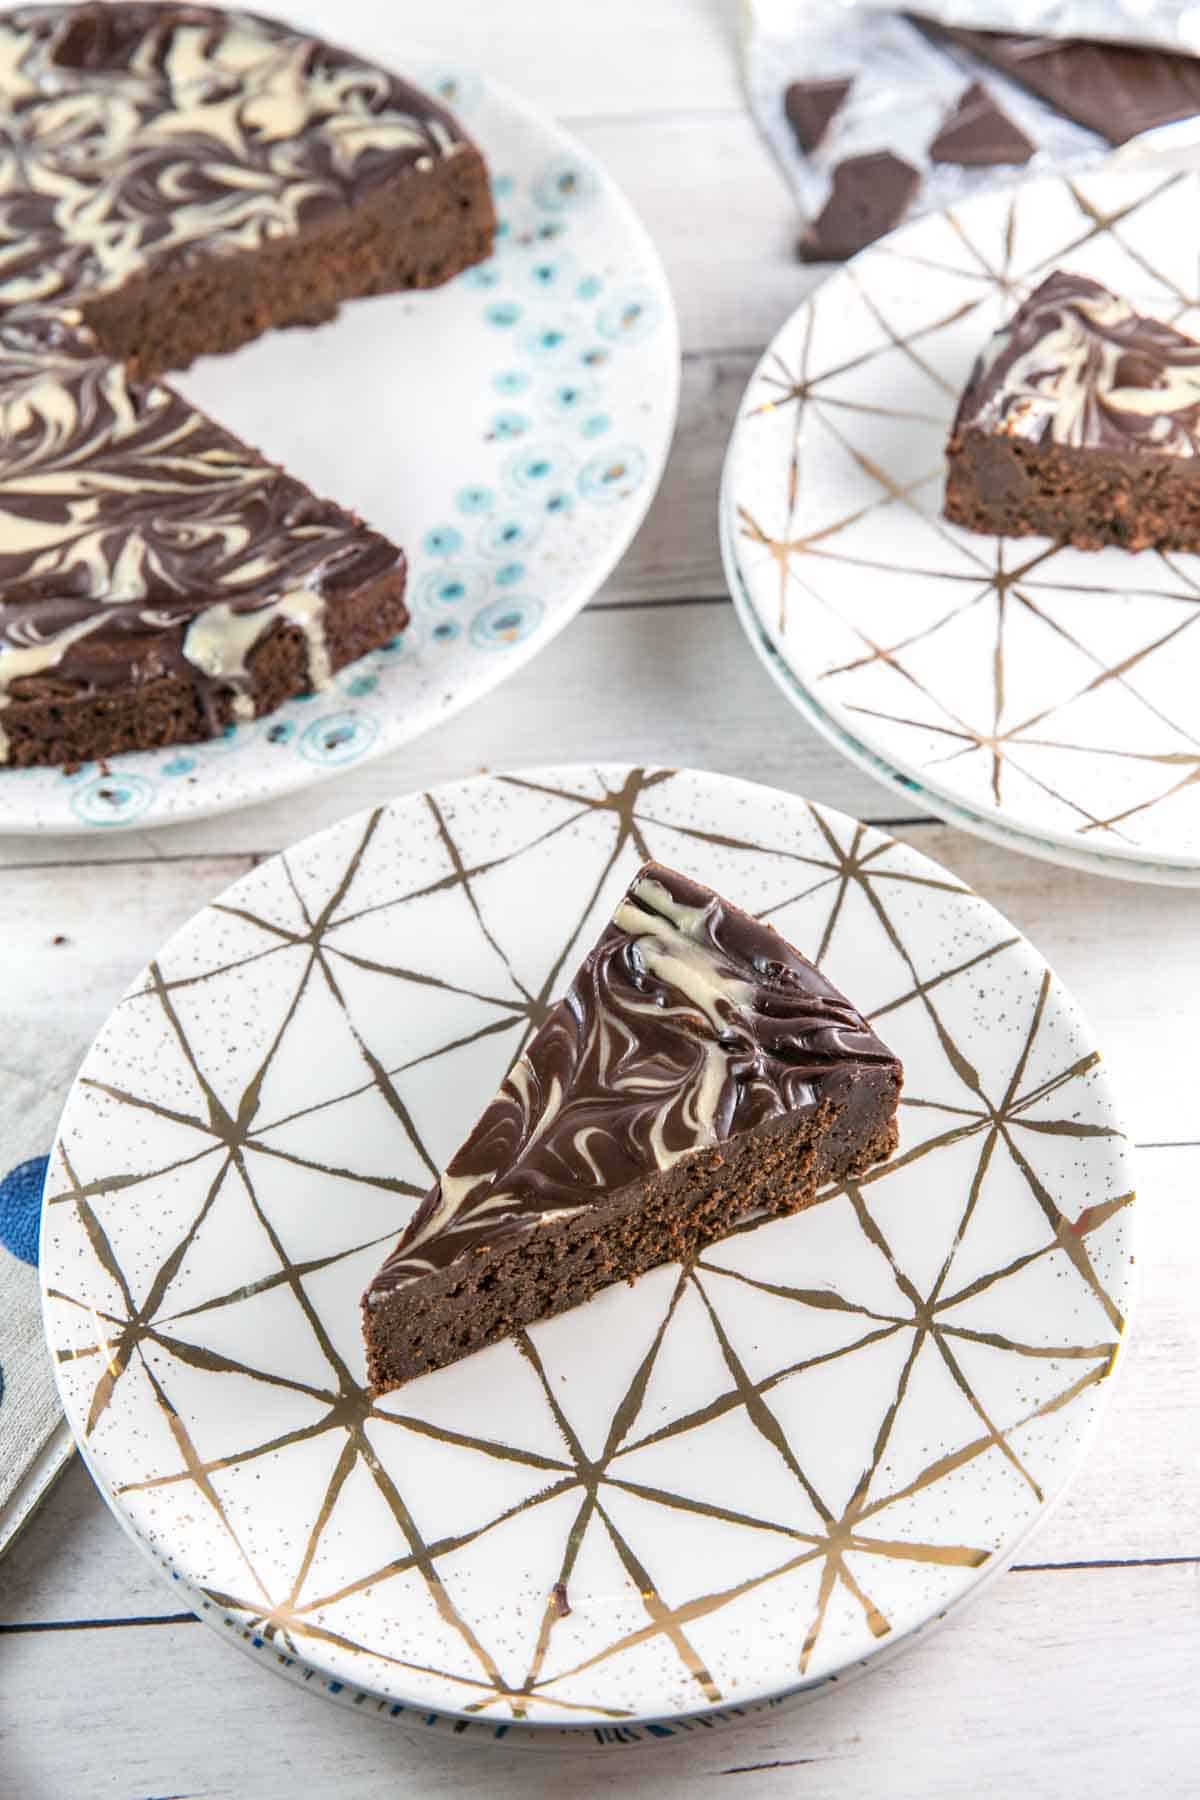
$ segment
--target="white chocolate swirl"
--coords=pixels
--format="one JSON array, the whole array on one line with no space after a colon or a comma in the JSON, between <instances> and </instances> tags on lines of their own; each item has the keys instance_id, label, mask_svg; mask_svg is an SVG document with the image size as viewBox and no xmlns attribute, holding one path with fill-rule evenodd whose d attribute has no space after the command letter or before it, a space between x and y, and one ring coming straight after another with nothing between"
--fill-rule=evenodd
<instances>
[{"instance_id":1,"label":"white chocolate swirl","mask_svg":"<svg viewBox=\"0 0 1200 1800\"><path fill-rule=\"evenodd\" d=\"M1200 345L1169 326L1137 313L1129 303L1086 278L1059 272L1050 277L985 349L968 389L961 421L1001 436L1079 448L1120 448L1192 458L1200 451Z\"/></svg>"},{"instance_id":2,"label":"white chocolate swirl","mask_svg":"<svg viewBox=\"0 0 1200 1800\"><path fill-rule=\"evenodd\" d=\"M255 253L332 215L335 234L366 194L417 178L470 147L445 108L393 76L304 33L242 11L140 0L95 0L81 5L26 6L0 15L0 711L17 699L57 703L180 676L192 687L210 729L255 712L251 667L256 649L277 626L302 633L311 687L331 676L324 612L331 595L358 587L365 607L347 641L367 645L402 622L403 557L381 537L305 489L162 386L131 380L117 354L148 370L257 333L265 316L306 321L332 304L329 293L296 284L293 310L257 306ZM164 294L227 279L247 288L210 344L199 305L186 315L196 328L165 348L148 313ZM363 291L382 279L366 259L345 291ZM294 692L293 663L276 679ZM0 729L0 762L10 750Z\"/></svg>"},{"instance_id":3,"label":"white chocolate swirl","mask_svg":"<svg viewBox=\"0 0 1200 1800\"><path fill-rule=\"evenodd\" d=\"M739 1135L805 1116L838 1093L840 1107L856 1067L895 1061L859 1015L815 969L767 928L727 907L717 896L672 872L649 864L636 879L596 947L422 1205L366 1297L370 1306L399 1285L448 1267L466 1253L517 1242L530 1231L585 1212L606 1196Z\"/></svg>"},{"instance_id":4,"label":"white chocolate swirl","mask_svg":"<svg viewBox=\"0 0 1200 1800\"><path fill-rule=\"evenodd\" d=\"M118 287L146 266L202 245L204 252L253 250L268 238L295 233L315 212L342 205L382 167L394 168L398 157L426 167L462 147L450 117L416 91L371 67L280 25L246 13L135 4L105 7L29 7L0 17L0 93L6 109L0 128L0 308L97 296Z\"/></svg>"}]
</instances>

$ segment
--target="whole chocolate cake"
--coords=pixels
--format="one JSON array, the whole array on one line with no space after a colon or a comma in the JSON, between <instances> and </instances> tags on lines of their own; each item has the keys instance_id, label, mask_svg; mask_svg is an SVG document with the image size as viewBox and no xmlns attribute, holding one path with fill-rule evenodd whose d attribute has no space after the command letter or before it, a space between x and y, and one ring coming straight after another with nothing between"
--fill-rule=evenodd
<instances>
[{"instance_id":1,"label":"whole chocolate cake","mask_svg":"<svg viewBox=\"0 0 1200 1800\"><path fill-rule=\"evenodd\" d=\"M651 863L640 871L600 939L410 1223L363 1298L369 1380L378 1394L586 1300L601 1287L699 1251L750 1213L789 1214L809 1204L823 1185L863 1173L894 1150L901 1066L852 1005L781 936L680 874Z\"/></svg>"},{"instance_id":2,"label":"whole chocolate cake","mask_svg":"<svg viewBox=\"0 0 1200 1800\"><path fill-rule=\"evenodd\" d=\"M28 7L0 16L0 761L58 764L204 737L323 682L342 664L388 641L406 622L403 556L349 513L317 498L152 379L205 353L230 350L272 327L327 319L347 297L436 284L489 254L495 223L485 163L445 108L391 75L280 23L211 7L115 3Z\"/></svg>"},{"instance_id":3,"label":"whole chocolate cake","mask_svg":"<svg viewBox=\"0 0 1200 1800\"><path fill-rule=\"evenodd\" d=\"M1086 277L1058 271L1045 280L982 352L965 389L949 439L945 514L953 523L1006 537L1037 534L1068 541L1083 550L1116 544L1131 549L1200 550L1200 344L1168 325L1139 314L1125 301Z\"/></svg>"}]
</instances>

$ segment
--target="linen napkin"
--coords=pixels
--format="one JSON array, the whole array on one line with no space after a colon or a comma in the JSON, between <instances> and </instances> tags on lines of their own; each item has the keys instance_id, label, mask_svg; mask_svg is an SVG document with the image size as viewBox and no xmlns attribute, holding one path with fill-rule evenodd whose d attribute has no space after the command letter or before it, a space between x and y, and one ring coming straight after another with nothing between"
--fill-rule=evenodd
<instances>
[{"instance_id":1,"label":"linen napkin","mask_svg":"<svg viewBox=\"0 0 1200 1800\"><path fill-rule=\"evenodd\" d=\"M31 1515L69 1459L73 1444L62 1415L43 1332L37 1265L39 1223L47 1159L43 1154L21 1161L0 1180L0 1555Z\"/></svg>"}]
</instances>

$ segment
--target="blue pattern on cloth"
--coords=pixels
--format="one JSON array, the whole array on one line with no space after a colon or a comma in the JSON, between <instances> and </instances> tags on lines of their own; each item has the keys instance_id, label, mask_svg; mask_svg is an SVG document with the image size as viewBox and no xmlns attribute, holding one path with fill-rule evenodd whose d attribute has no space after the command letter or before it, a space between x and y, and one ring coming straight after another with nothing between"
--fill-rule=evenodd
<instances>
[{"instance_id":1,"label":"blue pattern on cloth","mask_svg":"<svg viewBox=\"0 0 1200 1800\"><path fill-rule=\"evenodd\" d=\"M38 1259L38 1239L42 1196L49 1159L45 1156L39 1156L17 1165L0 1182L0 1245L26 1264L36 1266Z\"/></svg>"},{"instance_id":2,"label":"blue pattern on cloth","mask_svg":"<svg viewBox=\"0 0 1200 1800\"><path fill-rule=\"evenodd\" d=\"M49 1158L41 1155L25 1159L0 1178L0 1554L47 1492L71 1453L72 1441L62 1416L42 1331L40 1296L37 1270L41 1209ZM49 1090L12 1119L16 1151L30 1147L51 1130L58 1099Z\"/></svg>"}]
</instances>

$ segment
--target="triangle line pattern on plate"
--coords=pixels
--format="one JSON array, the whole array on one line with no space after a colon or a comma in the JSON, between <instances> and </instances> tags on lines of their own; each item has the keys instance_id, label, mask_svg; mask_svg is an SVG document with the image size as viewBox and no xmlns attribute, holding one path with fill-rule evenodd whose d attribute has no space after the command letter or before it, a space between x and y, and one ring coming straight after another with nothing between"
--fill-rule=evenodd
<instances>
[{"instance_id":1,"label":"triangle line pattern on plate","mask_svg":"<svg viewBox=\"0 0 1200 1800\"><path fill-rule=\"evenodd\" d=\"M1146 565L1175 576L1173 595L1151 580L1144 642L1111 655L1103 629L1081 612L1074 630L1049 615L1022 581L1106 599L1112 609L1138 597L1102 560L1094 584L1073 575L1078 552L999 541L983 558L978 537L945 524L930 488L940 468L912 478L912 461L888 469L897 424L925 419L909 390L922 383L946 395L945 413L928 417L948 430L958 386L926 348L942 333L960 355L963 323L989 299L1011 312L1051 269L1072 262L1121 288L1105 261L1124 260L1127 287L1153 287L1159 316L1170 310L1194 333L1200 292L1165 267L1135 228L1142 213L1171 197L1178 210L1195 191L1195 172L1125 172L1087 183L1051 177L1007 196L1002 223L994 201L921 220L848 265L799 308L754 376L735 434L728 485L730 549L738 539L748 601L772 649L804 693L828 695L833 717L898 774L923 778L966 812L1070 845L1077 837L1122 858L1163 852L1190 869L1200 837L1200 757L1184 690L1170 672L1196 620L1163 616L1171 598L1195 598L1198 584L1183 558L1145 550ZM863 627L878 614L844 576L856 564L910 576L919 566L927 583L952 585L941 616L896 640ZM833 380L900 352L915 378L858 407L832 391ZM926 311L900 329L888 316L897 263L937 274ZM809 374L814 329L829 332L850 294L866 328L847 334L829 370ZM1052 668L1064 677L1064 692L1052 693L1048 668L1032 682L1020 678L1032 619L1059 642ZM897 558L872 555L866 524L885 506L901 507L910 523ZM1050 209L1059 241L1027 261L1025 218L1042 203ZM815 432L848 457L842 474L819 482L808 466ZM917 252L937 231L961 244L968 267ZM944 292L950 278L979 280L979 295L961 300ZM970 578L964 563L978 569L970 599L953 599L954 586ZM1087 732L1052 729L1058 717L1087 720ZM738 446L756 437L770 446L739 458ZM1160 785L1143 778L1155 761L1168 772ZM860 640L861 655L847 652L847 634ZM1114 763L1116 791L1101 764ZM1072 657L1084 666L1067 681Z\"/></svg>"},{"instance_id":2,"label":"triangle line pattern on plate","mask_svg":"<svg viewBox=\"0 0 1200 1800\"><path fill-rule=\"evenodd\" d=\"M254 1185L254 1169L244 1152L284 1155L259 1135L268 1128L257 1115L266 1075L290 1037L305 984L320 979L347 1020L346 1056L362 1055L369 1079L347 1092L392 1088L391 1075L355 1030L337 976L337 932L355 913L340 915L383 813L341 835L342 865L328 870L328 895L313 920L303 965L282 977L295 986L280 996L281 1013L273 1013L236 1102L224 1106L205 1072L202 1047L191 1043L161 969L152 965L147 992L156 999L201 1098L197 1112L157 1108L165 1126L191 1128L203 1136L206 1147L192 1158L171 1157L156 1174L197 1164L195 1203L185 1225L157 1255L140 1309L134 1301L134 1288L92 1202L135 1181L151 1193L154 1174L129 1178L117 1163L111 1173L81 1184L69 1148L69 1130L62 1143L64 1180L49 1202L73 1208L86 1250L120 1299L102 1311L89 1300L81 1267L77 1285L57 1279L48 1287L53 1316L92 1322L94 1338L52 1328L57 1356L90 1436L111 1409L112 1398L136 1360L178 1447L183 1466L111 1486L121 1493L192 1486L229 1530L246 1571L247 1591L239 1596L226 1583L195 1581L215 1604L301 1662L326 1646L331 1656L362 1656L366 1668L387 1665L420 1673L461 1697L452 1703L471 1714L500 1710L513 1720L560 1715L620 1719L628 1710L606 1698L598 1671L649 1643L666 1647L697 1707L713 1706L735 1694L726 1678L698 1645L692 1627L752 1593L765 1592L799 1568L820 1565L815 1601L797 1626L792 1661L797 1679L812 1676L837 1593L849 1603L870 1643L896 1630L893 1604L873 1597L860 1560L849 1566L847 1556L938 1566L967 1575L985 1565L1000 1545L1000 1526L994 1539L938 1543L919 1530L906 1534L886 1530L885 1509L928 1488L973 1460L998 1449L1021 1469L1008 1441L1013 1430L995 1426L954 1356L954 1344L978 1344L1013 1360L1061 1357L1074 1363L1077 1374L1019 1423L1066 1412L1109 1371L1120 1340L1123 1317L1087 1250L1087 1241L1128 1205L1131 1194L1094 1203L1069 1220L1039 1173L1040 1147L1065 1138L1088 1147L1119 1136L1114 1125L1072 1119L1067 1101L1061 1118L1024 1117L1031 1108L1090 1076L1097 1058L1068 1033L1064 1057L1047 1071L1044 1053L1034 1081L1028 1081L1034 1054L1059 1003L1048 972L1031 985L1017 1051L1001 1068L980 1066L980 1051L956 1040L944 998L954 977L981 969L1020 941L1002 934L982 949L969 948L952 966L923 976L898 897L922 886L967 910L977 904L961 884L921 865L877 833L811 806L797 807L777 844L763 831L746 833L680 824L672 815L672 785L694 779L668 770L632 770L613 778L598 770L599 794L584 794L569 780L507 778L565 802L573 820L608 818L613 828L600 845L589 839L595 874L580 886L581 915L563 939L545 946L546 979L516 990L522 998L498 1001L503 1020L486 1021L479 1034L521 1021L534 1030L622 854L647 855L645 831L675 830L701 854L719 857L741 852L795 859L802 894L818 899L811 946L826 959L849 930L861 936L864 918L907 973L905 991L881 1008L901 1031L909 1016L926 1021L940 1078L913 1099L906 1117L917 1120L941 1110L952 1122L923 1143L910 1143L895 1160L840 1190L848 1204L847 1226L882 1255L896 1287L896 1310L859 1300L852 1289L837 1292L801 1282L773 1281L698 1260L678 1269L662 1293L661 1313L645 1323L650 1335L621 1392L607 1398L598 1425L571 1417L585 1399L559 1387L552 1339L521 1333L516 1342L534 1377L533 1392L562 1451L524 1448L518 1435L496 1430L494 1412L456 1417L454 1426L381 1406L366 1393L305 1282L370 1247L375 1237L294 1262ZM686 1444L688 1435L731 1413L740 1414L802 1493L820 1521L811 1530L638 1479L621 1472L625 1454L663 1441ZM507 1680L489 1627L475 1619L469 1593L459 1594L448 1559L546 1502L577 1494L545 1548L545 1600L538 1599L531 1623L530 1649L520 1679ZM849 1501L835 1505L782 1423L777 1409L796 1384L823 1379L821 1370L838 1359L877 1355L884 1344L898 1345L894 1383L874 1396L879 1411L866 1420L862 1471L854 1469ZM478 1456L481 1475L491 1463L515 1463L545 1477L545 1486L496 1508L470 1529L433 1539L419 1530L403 1477L383 1465L366 1425L414 1435ZM334 1434L328 1475L320 1489L304 1496L308 1511L296 1521L297 1554L278 1593L270 1593L245 1555L223 1508L215 1477L240 1465L286 1456L307 1439ZM1113 1327L1113 1340L1032 1345L1017 1331L979 1330L946 1316L957 1304L1002 1284L1060 1248L1066 1253L1071 1278L1098 1299ZM207 1459L199 1455L185 1415L171 1391L169 1360L157 1374L142 1357L142 1345L180 1366L218 1377L225 1373L289 1389L314 1400L314 1419L289 1431L267 1431L235 1453ZM964 1178L962 1205L928 1289L905 1268L904 1257L880 1224L876 1197L916 1162L973 1139L971 1174ZM911 1372L926 1338L931 1338L981 1427L968 1442L950 1442L897 1491L867 1499L895 1434L903 1427ZM264 1235L277 1264L246 1287L203 1293L177 1314L166 1313L170 1286L223 1180L237 1180L239 1199ZM760 1289L782 1305L850 1314L863 1327L853 1342L774 1366L752 1380L722 1319L722 1308L747 1289ZM643 1624L615 1631L611 1641L547 1675L547 1658L561 1619L567 1585L576 1577L583 1546L594 1541L607 1541L646 1617ZM1001 1146L1013 1162L1012 1180L1031 1193L1050 1230L1049 1242L1011 1256L951 1293L954 1254L975 1213ZM295 1307L296 1330L305 1332L328 1375L326 1385L253 1367L251 1359L178 1335L186 1319L189 1330L268 1294ZM444 1658L396 1657L367 1631L341 1630L322 1611L363 1597L396 1578L418 1579L464 1662L448 1668ZM684 1294L698 1297L728 1382L704 1404L662 1425L643 1412L656 1365L667 1343L677 1344ZM304 1601L300 1595L327 1542L346 1484L366 1476L399 1531L380 1566ZM721 1531L748 1533L767 1546L772 1532L782 1539L779 1563L742 1581L712 1583L709 1570L694 1569L683 1583L660 1566L663 1521L685 1516ZM431 796L416 802L431 812L454 872L441 891L460 886L468 898L473 925L504 960L497 923L488 920L486 898L471 892L475 880L501 857L473 871L456 844L451 815ZM134 1086L106 1081L101 1057L90 1066L86 1080L107 1099L152 1121L157 1110ZM389 1110L397 1140L423 1137L422 1121L399 1102ZM386 1195L413 1184L359 1175ZM319 1112L333 1102L320 1096L291 1118ZM298 902L301 890L288 866L277 865ZM596 1691L585 1693L578 1680L596 1670ZM848 901L860 892L868 904L865 915ZM761 1227L750 1220L731 1235L736 1238ZM816 886L803 887L803 868L817 876ZM288 1156L299 1165L320 1168L317 1160ZM403 969L375 971L384 983ZM597 1455L585 1452L584 1441L601 1446ZM393 903L402 919L404 895ZM493 1002L479 994L480 1008Z\"/></svg>"}]
</instances>

